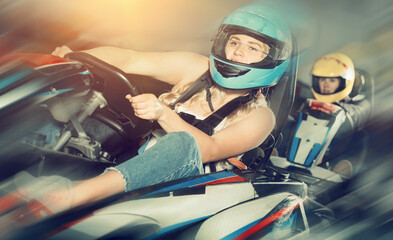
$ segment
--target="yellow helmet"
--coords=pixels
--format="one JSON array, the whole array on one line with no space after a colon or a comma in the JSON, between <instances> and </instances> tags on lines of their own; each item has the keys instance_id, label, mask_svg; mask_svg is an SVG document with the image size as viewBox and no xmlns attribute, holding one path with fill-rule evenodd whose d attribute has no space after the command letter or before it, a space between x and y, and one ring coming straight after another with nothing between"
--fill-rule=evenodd
<instances>
[{"instance_id":1,"label":"yellow helmet","mask_svg":"<svg viewBox=\"0 0 393 240\"><path fill-rule=\"evenodd\" d=\"M355 78L355 74L354 65L351 59L347 56L341 53L335 52L326 55L317 60L314 64L312 71L312 92L315 98L320 101L330 103L342 100L348 96L352 90L354 83ZM321 91L319 82L323 78L336 78L340 80L338 87L334 92L328 93Z\"/></svg>"}]
</instances>

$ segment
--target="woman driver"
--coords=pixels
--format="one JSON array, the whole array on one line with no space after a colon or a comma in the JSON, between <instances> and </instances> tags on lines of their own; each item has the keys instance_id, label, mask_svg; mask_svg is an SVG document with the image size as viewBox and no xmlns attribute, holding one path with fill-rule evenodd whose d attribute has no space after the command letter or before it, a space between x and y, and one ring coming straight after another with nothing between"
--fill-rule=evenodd
<instances>
[{"instance_id":1,"label":"woman driver","mask_svg":"<svg viewBox=\"0 0 393 240\"><path fill-rule=\"evenodd\" d=\"M152 94L143 94L136 96L126 95L137 116L144 119L157 121L166 134L157 140L155 144L139 155L107 170L102 174L72 187L70 194L66 191L47 194L43 203L52 211L56 211L106 197L124 191L129 191L161 182L168 181L204 173L203 167L204 163L217 161L241 154L260 145L267 137L275 126L275 116L268 107L263 94L252 95L252 99L238 108L215 127L210 135L183 120L177 113L186 112L195 116L199 119L205 118L235 98L251 95L253 89L276 85L287 67L291 50L291 34L286 24L274 11L258 4L244 6L232 12L225 18L217 32L209 57L187 52L140 52L112 47L101 47L84 51L122 70L127 73L145 75L173 85L172 91L164 94L158 99ZM196 80L206 72L211 77L213 85L197 93L185 102L177 103L173 111L169 106ZM53 54L62 57L71 51L67 46L56 48ZM211 98L205 97L211 94Z\"/></svg>"}]
</instances>

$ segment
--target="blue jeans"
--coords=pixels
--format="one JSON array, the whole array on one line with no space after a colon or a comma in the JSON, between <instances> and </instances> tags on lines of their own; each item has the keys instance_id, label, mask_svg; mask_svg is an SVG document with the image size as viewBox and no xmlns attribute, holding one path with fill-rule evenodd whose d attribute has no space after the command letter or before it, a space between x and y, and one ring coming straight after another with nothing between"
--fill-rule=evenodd
<instances>
[{"instance_id":1,"label":"blue jeans","mask_svg":"<svg viewBox=\"0 0 393 240\"><path fill-rule=\"evenodd\" d=\"M125 183L125 192L159 183L197 175L204 173L200 150L195 138L190 134L186 132L175 132L167 134L158 140L156 144L141 154L134 157L114 167L110 167L104 171L115 170L121 174Z\"/></svg>"}]
</instances>

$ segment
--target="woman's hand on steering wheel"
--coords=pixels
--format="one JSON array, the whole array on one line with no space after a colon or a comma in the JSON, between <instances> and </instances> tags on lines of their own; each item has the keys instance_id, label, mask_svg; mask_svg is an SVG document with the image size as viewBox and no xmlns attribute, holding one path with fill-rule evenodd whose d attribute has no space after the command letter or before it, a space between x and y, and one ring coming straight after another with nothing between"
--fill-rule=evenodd
<instances>
[{"instance_id":1,"label":"woman's hand on steering wheel","mask_svg":"<svg viewBox=\"0 0 393 240\"><path fill-rule=\"evenodd\" d=\"M60 56L58 57L63 57L67 54L71 52L74 52L67 46L64 45L60 47L56 47L55 49L51 54L51 55Z\"/></svg>"},{"instance_id":2,"label":"woman's hand on steering wheel","mask_svg":"<svg viewBox=\"0 0 393 240\"><path fill-rule=\"evenodd\" d=\"M141 94L137 96L134 97L129 94L125 96L130 102L136 116L142 119L151 120L157 120L162 116L164 109L164 105L157 98L154 94Z\"/></svg>"}]
</instances>

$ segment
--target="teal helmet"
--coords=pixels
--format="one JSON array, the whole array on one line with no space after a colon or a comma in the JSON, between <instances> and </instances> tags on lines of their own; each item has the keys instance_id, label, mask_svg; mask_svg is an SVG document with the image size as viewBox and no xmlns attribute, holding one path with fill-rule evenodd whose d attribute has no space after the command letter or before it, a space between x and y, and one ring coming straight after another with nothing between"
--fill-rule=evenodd
<instances>
[{"instance_id":1,"label":"teal helmet","mask_svg":"<svg viewBox=\"0 0 393 240\"><path fill-rule=\"evenodd\" d=\"M225 88L234 89L243 89L273 86L277 83L287 68L291 51L291 33L285 21L278 14L268 7L257 4L250 4L239 8L232 12L224 19L217 32L213 40L214 42L210 54L210 72L213 79L216 83ZM226 49L228 44L242 44L233 42L232 37L240 34L251 37L263 43L265 47L262 49L256 49L265 57L257 62L247 63L243 63L228 59ZM255 50L254 47L246 44L246 47Z\"/></svg>"}]
</instances>

